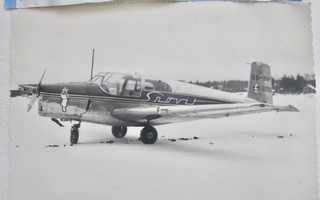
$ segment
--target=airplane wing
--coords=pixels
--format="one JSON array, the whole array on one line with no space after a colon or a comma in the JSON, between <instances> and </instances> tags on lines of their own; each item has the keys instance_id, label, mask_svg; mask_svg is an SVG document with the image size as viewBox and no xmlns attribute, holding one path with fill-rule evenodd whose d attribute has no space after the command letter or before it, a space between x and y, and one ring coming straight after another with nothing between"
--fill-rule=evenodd
<instances>
[{"instance_id":1,"label":"airplane wing","mask_svg":"<svg viewBox=\"0 0 320 200\"><path fill-rule=\"evenodd\" d=\"M249 114L265 112L273 111L280 112L285 111L294 112L298 112L299 110L293 106L277 106L269 104L261 103L252 103L248 104L228 104L220 105L222 104L210 105L202 105L184 106L180 105L174 106L162 106L148 107L126 108L120 108L113 110L112 115L118 119L132 123L143 124L147 123L148 120L150 120L150 125L156 125L173 123L194 120L208 118L219 118L226 117Z\"/></svg>"}]
</instances>

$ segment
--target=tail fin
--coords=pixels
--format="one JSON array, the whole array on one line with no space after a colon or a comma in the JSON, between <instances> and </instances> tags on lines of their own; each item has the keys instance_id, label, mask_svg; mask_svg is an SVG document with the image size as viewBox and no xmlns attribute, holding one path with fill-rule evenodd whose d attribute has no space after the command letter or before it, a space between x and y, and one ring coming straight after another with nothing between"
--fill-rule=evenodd
<instances>
[{"instance_id":1,"label":"tail fin","mask_svg":"<svg viewBox=\"0 0 320 200\"><path fill-rule=\"evenodd\" d=\"M266 64L259 62L254 62L251 64L251 68L250 79L248 85L248 97L264 103L273 104L273 100L272 81L270 70L270 66Z\"/></svg>"}]
</instances>

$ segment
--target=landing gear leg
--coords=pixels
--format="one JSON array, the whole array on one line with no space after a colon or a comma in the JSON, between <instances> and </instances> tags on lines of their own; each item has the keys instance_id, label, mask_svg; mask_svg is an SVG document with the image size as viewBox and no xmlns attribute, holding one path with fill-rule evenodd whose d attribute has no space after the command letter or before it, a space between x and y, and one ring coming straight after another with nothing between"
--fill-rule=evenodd
<instances>
[{"instance_id":1,"label":"landing gear leg","mask_svg":"<svg viewBox=\"0 0 320 200\"><path fill-rule=\"evenodd\" d=\"M141 134L140 137L141 141L145 144L154 144L156 141L158 136L157 132L155 128L151 126L146 126L141 130Z\"/></svg>"},{"instance_id":2,"label":"landing gear leg","mask_svg":"<svg viewBox=\"0 0 320 200\"><path fill-rule=\"evenodd\" d=\"M78 123L80 124L74 124L71 129L71 131L70 140L71 144L76 144L78 143L79 135L79 130L81 122Z\"/></svg>"}]
</instances>

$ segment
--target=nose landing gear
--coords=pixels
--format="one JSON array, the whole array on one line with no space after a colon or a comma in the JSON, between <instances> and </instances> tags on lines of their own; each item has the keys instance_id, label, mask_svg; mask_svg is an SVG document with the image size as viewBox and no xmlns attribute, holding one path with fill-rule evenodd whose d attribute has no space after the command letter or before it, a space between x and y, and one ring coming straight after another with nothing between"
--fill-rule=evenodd
<instances>
[{"instance_id":1,"label":"nose landing gear","mask_svg":"<svg viewBox=\"0 0 320 200\"><path fill-rule=\"evenodd\" d=\"M78 143L79 135L79 130L81 122L78 123L80 124L74 124L71 129L70 142L72 144L76 144Z\"/></svg>"}]
</instances>

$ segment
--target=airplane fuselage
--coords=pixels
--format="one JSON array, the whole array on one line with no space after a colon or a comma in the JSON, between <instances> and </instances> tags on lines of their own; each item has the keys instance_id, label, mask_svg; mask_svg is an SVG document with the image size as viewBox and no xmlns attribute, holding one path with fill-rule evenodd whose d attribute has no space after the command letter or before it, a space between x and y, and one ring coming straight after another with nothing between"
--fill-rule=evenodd
<instances>
[{"instance_id":1,"label":"airplane fuselage","mask_svg":"<svg viewBox=\"0 0 320 200\"><path fill-rule=\"evenodd\" d=\"M124 121L115 117L112 113L114 109L121 108L148 107L159 106L194 105L225 104L254 102L254 100L236 94L232 94L186 83L175 81L177 82L169 82L170 86L170 91L164 91L165 89L156 90L154 89L146 89L142 87L138 94L124 94L125 91L116 95L111 94L107 92L98 84L90 82L76 83L45 84L41 85L39 102L38 105L38 115L52 118L56 118L64 120L71 120L82 121L115 126L142 126L144 125L133 122ZM188 88L185 92L183 89L184 87Z\"/></svg>"}]
</instances>

